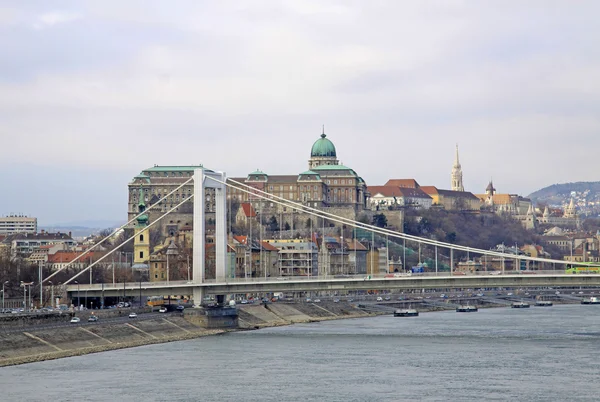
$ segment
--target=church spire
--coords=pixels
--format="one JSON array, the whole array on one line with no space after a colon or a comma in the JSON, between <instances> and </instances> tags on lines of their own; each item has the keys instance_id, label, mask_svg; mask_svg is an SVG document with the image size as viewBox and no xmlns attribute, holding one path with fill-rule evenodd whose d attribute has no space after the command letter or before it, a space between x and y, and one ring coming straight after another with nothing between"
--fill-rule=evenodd
<instances>
[{"instance_id":1,"label":"church spire","mask_svg":"<svg viewBox=\"0 0 600 402\"><path fill-rule=\"evenodd\" d=\"M464 188L463 183L461 166L459 160L458 144L456 144L456 150L454 163L451 174L451 190L456 191L464 192Z\"/></svg>"},{"instance_id":2,"label":"church spire","mask_svg":"<svg viewBox=\"0 0 600 402\"><path fill-rule=\"evenodd\" d=\"M460 168L461 166L459 161L459 157L458 144L456 144L456 151L455 156L454 167Z\"/></svg>"}]
</instances>

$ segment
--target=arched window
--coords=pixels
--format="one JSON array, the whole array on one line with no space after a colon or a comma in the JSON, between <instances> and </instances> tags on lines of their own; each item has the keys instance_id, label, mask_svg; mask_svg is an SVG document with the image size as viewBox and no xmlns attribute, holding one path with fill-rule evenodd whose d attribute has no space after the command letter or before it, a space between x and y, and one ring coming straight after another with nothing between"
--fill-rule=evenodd
<instances>
[{"instance_id":1,"label":"arched window","mask_svg":"<svg viewBox=\"0 0 600 402\"><path fill-rule=\"evenodd\" d=\"M142 234L140 234L139 239L140 242L143 242L144 240L144 235Z\"/></svg>"}]
</instances>

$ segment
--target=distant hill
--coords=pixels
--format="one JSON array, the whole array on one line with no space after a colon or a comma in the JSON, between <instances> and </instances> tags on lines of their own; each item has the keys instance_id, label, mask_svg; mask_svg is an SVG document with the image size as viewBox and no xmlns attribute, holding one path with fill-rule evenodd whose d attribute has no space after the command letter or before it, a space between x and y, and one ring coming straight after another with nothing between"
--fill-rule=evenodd
<instances>
[{"instance_id":1,"label":"distant hill","mask_svg":"<svg viewBox=\"0 0 600 402\"><path fill-rule=\"evenodd\" d=\"M600 204L600 182L578 182L558 184L554 184L531 193L528 197L536 204L546 204L552 206L562 206L568 204L573 197L581 212L586 213L593 212L597 209L596 206ZM590 206L591 211L587 211Z\"/></svg>"}]
</instances>

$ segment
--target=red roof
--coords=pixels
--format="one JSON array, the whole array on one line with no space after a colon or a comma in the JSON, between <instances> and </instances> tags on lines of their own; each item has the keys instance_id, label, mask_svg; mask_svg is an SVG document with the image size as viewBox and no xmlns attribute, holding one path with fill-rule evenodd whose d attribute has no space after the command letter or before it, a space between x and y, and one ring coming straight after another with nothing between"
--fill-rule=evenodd
<instances>
[{"instance_id":1,"label":"red roof","mask_svg":"<svg viewBox=\"0 0 600 402\"><path fill-rule=\"evenodd\" d=\"M400 197L403 195L399 187L395 186L390 186L387 185L383 186L368 186L368 190L371 195L371 196L375 196L376 194L380 194L386 197Z\"/></svg>"},{"instance_id":2,"label":"red roof","mask_svg":"<svg viewBox=\"0 0 600 402\"><path fill-rule=\"evenodd\" d=\"M436 194L438 194L438 189L434 186L421 186L420 189L424 192L429 195Z\"/></svg>"},{"instance_id":3,"label":"red roof","mask_svg":"<svg viewBox=\"0 0 600 402\"><path fill-rule=\"evenodd\" d=\"M263 240L262 245L263 249L267 251L278 251L280 250L276 247L267 242L264 242Z\"/></svg>"},{"instance_id":4,"label":"red roof","mask_svg":"<svg viewBox=\"0 0 600 402\"><path fill-rule=\"evenodd\" d=\"M233 238L235 240L239 243L242 244L246 244L247 240L247 236L238 235L234 235Z\"/></svg>"},{"instance_id":5,"label":"red roof","mask_svg":"<svg viewBox=\"0 0 600 402\"><path fill-rule=\"evenodd\" d=\"M390 186L406 188L419 188L420 186L416 180L412 179L391 179L384 185L386 186Z\"/></svg>"},{"instance_id":6,"label":"red roof","mask_svg":"<svg viewBox=\"0 0 600 402\"><path fill-rule=\"evenodd\" d=\"M250 203L242 203L241 206L244 213L246 217L256 217L257 215L254 209Z\"/></svg>"}]
</instances>

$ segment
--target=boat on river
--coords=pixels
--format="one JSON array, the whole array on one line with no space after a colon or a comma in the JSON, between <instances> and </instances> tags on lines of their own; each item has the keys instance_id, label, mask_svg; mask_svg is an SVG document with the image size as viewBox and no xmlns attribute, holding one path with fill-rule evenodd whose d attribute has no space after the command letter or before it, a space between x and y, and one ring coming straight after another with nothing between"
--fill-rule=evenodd
<instances>
[{"instance_id":1,"label":"boat on river","mask_svg":"<svg viewBox=\"0 0 600 402\"><path fill-rule=\"evenodd\" d=\"M410 308L406 309L398 309L394 311L394 317L414 317L419 315L418 311L415 309Z\"/></svg>"},{"instance_id":2,"label":"boat on river","mask_svg":"<svg viewBox=\"0 0 600 402\"><path fill-rule=\"evenodd\" d=\"M537 302L536 300L535 306L547 307L552 306L553 306L553 302L548 300L538 300Z\"/></svg>"},{"instance_id":3,"label":"boat on river","mask_svg":"<svg viewBox=\"0 0 600 402\"><path fill-rule=\"evenodd\" d=\"M583 299L581 302L581 304L600 304L600 299L599 299L596 297L589 297L591 298Z\"/></svg>"},{"instance_id":4,"label":"boat on river","mask_svg":"<svg viewBox=\"0 0 600 402\"><path fill-rule=\"evenodd\" d=\"M511 308L528 308L530 307L529 303L528 303L521 301L519 302L514 302L511 304Z\"/></svg>"},{"instance_id":5,"label":"boat on river","mask_svg":"<svg viewBox=\"0 0 600 402\"><path fill-rule=\"evenodd\" d=\"M456 312L477 312L478 310L479 309L475 306L465 305L460 305L456 308Z\"/></svg>"}]
</instances>

